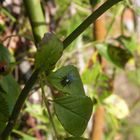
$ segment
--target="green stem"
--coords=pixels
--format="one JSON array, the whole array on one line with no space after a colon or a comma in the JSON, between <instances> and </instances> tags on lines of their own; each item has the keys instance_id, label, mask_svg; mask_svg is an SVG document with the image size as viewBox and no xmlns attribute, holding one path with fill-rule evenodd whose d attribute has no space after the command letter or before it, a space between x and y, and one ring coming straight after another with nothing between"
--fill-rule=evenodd
<instances>
[{"instance_id":1,"label":"green stem","mask_svg":"<svg viewBox=\"0 0 140 140\"><path fill-rule=\"evenodd\" d=\"M111 21L108 27L107 32L105 38L107 38L111 31L114 23L116 19L118 11L115 11L115 12Z\"/></svg>"},{"instance_id":2,"label":"green stem","mask_svg":"<svg viewBox=\"0 0 140 140\"><path fill-rule=\"evenodd\" d=\"M29 92L37 80L39 72L39 70L35 70L30 78L25 85L25 86L22 90L17 100L11 115L9 119L8 123L1 136L1 139L3 140L7 139L7 137L10 133L16 122L16 120L24 103L27 97Z\"/></svg>"},{"instance_id":3,"label":"green stem","mask_svg":"<svg viewBox=\"0 0 140 140\"><path fill-rule=\"evenodd\" d=\"M57 133L54 122L53 121L52 115L49 107L49 102L45 95L44 86L43 81L41 79L43 78L40 78L40 84L42 92L42 96L43 100L48 112L49 119L53 129L55 138L53 139L57 140L58 137ZM43 75L43 77L44 77L44 76Z\"/></svg>"},{"instance_id":4,"label":"green stem","mask_svg":"<svg viewBox=\"0 0 140 140\"><path fill-rule=\"evenodd\" d=\"M46 28L44 24L45 23L44 21L43 14L41 10L40 0L24 0L24 3L27 10L27 12L29 15L30 21L32 26L34 38L36 44L40 41L46 31ZM25 86L21 92L14 107L13 111L6 127L2 133L0 139L5 140L6 140L8 136L11 132L16 122L17 118L24 103L29 93L29 92L37 80L39 72L39 70L35 70L32 75L25 85ZM123 0L107 0L106 2L95 11L83 22L63 41L64 47L64 49L75 39L94 21L102 14L107 10L117 3Z\"/></svg>"},{"instance_id":5,"label":"green stem","mask_svg":"<svg viewBox=\"0 0 140 140\"><path fill-rule=\"evenodd\" d=\"M108 0L103 4L89 16L72 32L67 38L63 41L64 49L74 41L84 30L98 18L106 11L112 7L112 6L121 1L123 0Z\"/></svg>"},{"instance_id":6,"label":"green stem","mask_svg":"<svg viewBox=\"0 0 140 140\"><path fill-rule=\"evenodd\" d=\"M28 16L29 17L32 28L33 33L35 42L36 45L39 41L40 43L40 41L44 35L44 33L48 32L47 31L47 27L45 21L44 14L43 16L42 8L40 2L40 0L23 0L24 2L24 3Z\"/></svg>"}]
</instances>

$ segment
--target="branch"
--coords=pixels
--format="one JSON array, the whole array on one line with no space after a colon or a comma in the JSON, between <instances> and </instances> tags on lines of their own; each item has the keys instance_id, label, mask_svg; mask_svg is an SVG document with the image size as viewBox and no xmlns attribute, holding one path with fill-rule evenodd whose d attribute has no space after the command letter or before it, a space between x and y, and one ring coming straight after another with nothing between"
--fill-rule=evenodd
<instances>
[{"instance_id":1,"label":"branch","mask_svg":"<svg viewBox=\"0 0 140 140\"><path fill-rule=\"evenodd\" d=\"M105 110L103 106L101 105L99 105L96 109L96 111L94 117L94 124L92 130L93 128L92 134L91 135L93 136L91 136L92 140L102 140L103 139L104 125L105 114Z\"/></svg>"},{"instance_id":2,"label":"branch","mask_svg":"<svg viewBox=\"0 0 140 140\"><path fill-rule=\"evenodd\" d=\"M123 0L108 0L103 4L89 16L72 32L63 42L64 45L64 49L74 41L85 29L97 19L106 11L112 7L114 5Z\"/></svg>"},{"instance_id":3,"label":"branch","mask_svg":"<svg viewBox=\"0 0 140 140\"><path fill-rule=\"evenodd\" d=\"M23 0L25 8L26 8L26 11L30 20L30 21L32 28L34 38L35 42L35 44L39 44L37 43L40 42L42 38L47 31L47 28L45 20L42 9L40 2L40 0Z\"/></svg>"},{"instance_id":4,"label":"branch","mask_svg":"<svg viewBox=\"0 0 140 140\"><path fill-rule=\"evenodd\" d=\"M39 70L35 70L30 78L25 85L25 86L21 92L17 100L11 115L9 119L8 123L2 134L0 139L5 140L6 140L8 136L12 130L16 122L17 118L24 103L29 93L29 92L37 80L39 72Z\"/></svg>"}]
</instances>

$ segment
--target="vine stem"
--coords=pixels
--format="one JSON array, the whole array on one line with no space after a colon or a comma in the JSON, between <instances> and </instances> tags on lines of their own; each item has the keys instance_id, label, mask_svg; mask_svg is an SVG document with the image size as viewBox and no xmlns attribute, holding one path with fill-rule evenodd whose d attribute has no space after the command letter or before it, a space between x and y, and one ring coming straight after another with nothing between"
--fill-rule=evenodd
<instances>
[{"instance_id":1,"label":"vine stem","mask_svg":"<svg viewBox=\"0 0 140 140\"><path fill-rule=\"evenodd\" d=\"M32 30L34 38L34 40L36 45L37 47L37 45L41 40L44 35L45 32L47 32L47 27L46 25L44 16L41 5L40 0L23 0L25 8L26 8L27 13L30 20L31 26L32 26Z\"/></svg>"},{"instance_id":2,"label":"vine stem","mask_svg":"<svg viewBox=\"0 0 140 140\"><path fill-rule=\"evenodd\" d=\"M48 112L49 119L53 129L55 140L59 139L58 138L57 132L56 129L52 116L51 111L49 107L49 102L45 95L44 86L44 84L42 80L43 78L40 78L40 85L42 93L42 96L43 100ZM43 75L43 77L45 76L46 78L46 75Z\"/></svg>"},{"instance_id":3,"label":"vine stem","mask_svg":"<svg viewBox=\"0 0 140 140\"><path fill-rule=\"evenodd\" d=\"M6 127L1 135L0 140L5 140L12 130L12 129L14 126L16 122L17 118L24 103L29 93L29 92L37 80L39 72L38 68L37 70L34 71L30 78L25 85L20 94L17 100L11 115L9 119L8 123Z\"/></svg>"},{"instance_id":4,"label":"vine stem","mask_svg":"<svg viewBox=\"0 0 140 140\"><path fill-rule=\"evenodd\" d=\"M72 32L63 42L64 46L64 49L74 41L85 29L97 19L106 11L112 7L112 6L121 1L123 0L108 0L103 4L89 16Z\"/></svg>"},{"instance_id":5,"label":"vine stem","mask_svg":"<svg viewBox=\"0 0 140 140\"><path fill-rule=\"evenodd\" d=\"M17 100L13 110L6 127L5 128L0 137L1 140L6 140L9 135L11 132L15 124L21 109L26 99L29 94L29 92L32 88L36 81L37 81L39 72L40 72L39 70L35 70L31 76L30 78L25 85L25 86L21 92ZM100 16L106 11L114 5L123 0L108 0L103 4L96 10L87 18L70 34L67 38L63 41L64 49L70 44L91 24ZM31 13L29 13L30 19L31 20L32 20L31 17L35 18L40 16L36 16L38 13L35 16L34 12L37 13L33 10L37 9L36 6L31 5L30 1L34 2L37 0L33 0L27 1L29 0L24 0L25 4L25 5L28 9L29 12L31 9ZM37 29L35 30L33 30L34 36L36 42L40 41L42 34L42 32L46 30L46 28L42 27L41 31L38 29L39 25L37 24ZM32 28L34 27L35 29L36 25L36 24L32 24L35 22L33 21L31 22ZM40 34L35 35L39 30ZM30 6L33 7L30 9ZM38 21L34 21L36 22L38 22ZM43 30L42 30L43 28L45 29ZM41 23L40 26L42 25ZM29 3L30 5L29 7ZM39 12L41 12L40 10ZM33 16L32 14L33 12Z\"/></svg>"}]
</instances>

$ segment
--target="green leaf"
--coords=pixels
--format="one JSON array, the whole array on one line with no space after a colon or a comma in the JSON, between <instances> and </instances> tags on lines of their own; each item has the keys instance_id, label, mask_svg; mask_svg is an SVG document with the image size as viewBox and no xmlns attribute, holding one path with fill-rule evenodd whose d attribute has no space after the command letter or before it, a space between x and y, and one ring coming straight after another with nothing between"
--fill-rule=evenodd
<instances>
[{"instance_id":1,"label":"green leaf","mask_svg":"<svg viewBox=\"0 0 140 140\"><path fill-rule=\"evenodd\" d=\"M134 52L136 49L138 45L137 46L136 36L134 35L130 36L132 37L128 37L126 36L122 35L117 38L117 39L120 43L122 45L128 50L132 53L134 53Z\"/></svg>"},{"instance_id":2,"label":"green leaf","mask_svg":"<svg viewBox=\"0 0 140 140\"><path fill-rule=\"evenodd\" d=\"M90 3L92 6L96 6L101 0L90 0Z\"/></svg>"},{"instance_id":3,"label":"green leaf","mask_svg":"<svg viewBox=\"0 0 140 140\"><path fill-rule=\"evenodd\" d=\"M65 139L66 140L90 140L85 138L79 137L70 137Z\"/></svg>"},{"instance_id":4,"label":"green leaf","mask_svg":"<svg viewBox=\"0 0 140 140\"><path fill-rule=\"evenodd\" d=\"M133 57L131 53L127 49L123 49L119 47L117 47L111 44L97 44L96 47L101 55L106 58L106 60L110 61L112 63L116 66L120 68L124 68L125 64L127 63L129 59Z\"/></svg>"},{"instance_id":5,"label":"green leaf","mask_svg":"<svg viewBox=\"0 0 140 140\"><path fill-rule=\"evenodd\" d=\"M129 59L133 57L132 55L128 50L113 46L114 45L108 44L108 50L107 48L108 54L112 62L113 63L117 66L121 68L124 68L125 64L127 63Z\"/></svg>"},{"instance_id":6,"label":"green leaf","mask_svg":"<svg viewBox=\"0 0 140 140\"><path fill-rule=\"evenodd\" d=\"M108 45L106 44L96 44L96 47L100 55L104 57L106 60L111 61L109 55L108 57L108 52L107 51Z\"/></svg>"},{"instance_id":7,"label":"green leaf","mask_svg":"<svg viewBox=\"0 0 140 140\"><path fill-rule=\"evenodd\" d=\"M99 64L95 64L92 68L89 68L85 69L85 70L82 75L82 80L84 84L95 84L96 80L99 75L101 71L100 66Z\"/></svg>"},{"instance_id":8,"label":"green leaf","mask_svg":"<svg viewBox=\"0 0 140 140\"><path fill-rule=\"evenodd\" d=\"M0 61L5 61L6 63L10 63L11 60L9 51L8 50L8 49L1 44L0 45Z\"/></svg>"},{"instance_id":9,"label":"green leaf","mask_svg":"<svg viewBox=\"0 0 140 140\"><path fill-rule=\"evenodd\" d=\"M20 90L19 86L15 80L12 75L9 74L9 75L1 77L0 82L0 86L2 90L3 92L4 90L3 96L6 101L7 105L8 103L9 112L11 113L14 106L17 98L19 94Z\"/></svg>"},{"instance_id":10,"label":"green leaf","mask_svg":"<svg viewBox=\"0 0 140 140\"><path fill-rule=\"evenodd\" d=\"M2 93L0 90L0 134L2 132L6 125L6 123L9 117L9 110L8 105L5 98L3 97L4 96L2 95L6 93Z\"/></svg>"},{"instance_id":11,"label":"green leaf","mask_svg":"<svg viewBox=\"0 0 140 140\"><path fill-rule=\"evenodd\" d=\"M75 136L81 136L84 131L90 118L92 111L92 106L93 104L90 98L86 96L77 96L69 95L71 96L66 96L55 99L54 102L55 112L59 120L65 129L71 134Z\"/></svg>"},{"instance_id":12,"label":"green leaf","mask_svg":"<svg viewBox=\"0 0 140 140\"><path fill-rule=\"evenodd\" d=\"M8 120L9 114L9 110L8 105L5 98L1 95L4 94L0 92L0 124L2 122L6 122Z\"/></svg>"},{"instance_id":13,"label":"green leaf","mask_svg":"<svg viewBox=\"0 0 140 140\"><path fill-rule=\"evenodd\" d=\"M37 139L33 137L20 131L14 130L12 131L23 138L21 139L24 140L35 140Z\"/></svg>"},{"instance_id":14,"label":"green leaf","mask_svg":"<svg viewBox=\"0 0 140 140\"><path fill-rule=\"evenodd\" d=\"M6 125L7 120L8 120L10 112L9 114L9 107L7 101L3 96L6 94L2 89L1 87L0 90L0 133L1 133Z\"/></svg>"},{"instance_id":15,"label":"green leaf","mask_svg":"<svg viewBox=\"0 0 140 140\"><path fill-rule=\"evenodd\" d=\"M3 132L4 129L6 125L6 122L0 121L0 135L2 131Z\"/></svg>"},{"instance_id":16,"label":"green leaf","mask_svg":"<svg viewBox=\"0 0 140 140\"><path fill-rule=\"evenodd\" d=\"M58 90L62 92L62 93L66 93L78 95L85 95L85 94L82 81L81 80L79 73L76 67L75 67L71 65L67 66L62 67L56 71L49 74L51 75L47 76L47 79L50 84Z\"/></svg>"},{"instance_id":17,"label":"green leaf","mask_svg":"<svg viewBox=\"0 0 140 140\"><path fill-rule=\"evenodd\" d=\"M49 71L53 69L56 63L59 59L61 57L63 50L63 45L61 41L57 38L55 34L51 33L46 33L43 38L41 42L39 44L39 48L37 54L36 52L35 61L35 65L36 69L40 69L44 71Z\"/></svg>"},{"instance_id":18,"label":"green leaf","mask_svg":"<svg viewBox=\"0 0 140 140\"><path fill-rule=\"evenodd\" d=\"M8 49L1 44L0 45L0 75L6 75L10 72L12 64L13 62L14 64L14 59L10 53L9 53Z\"/></svg>"}]
</instances>

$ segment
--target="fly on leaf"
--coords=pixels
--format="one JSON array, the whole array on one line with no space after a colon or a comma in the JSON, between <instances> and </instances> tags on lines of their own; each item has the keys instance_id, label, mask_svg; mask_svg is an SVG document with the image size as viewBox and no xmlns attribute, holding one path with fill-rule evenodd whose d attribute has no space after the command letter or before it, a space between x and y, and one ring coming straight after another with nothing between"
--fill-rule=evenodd
<instances>
[{"instance_id":1,"label":"fly on leaf","mask_svg":"<svg viewBox=\"0 0 140 140\"><path fill-rule=\"evenodd\" d=\"M7 65L5 61L1 61L0 64L0 75L2 75L6 73L7 73L8 70Z\"/></svg>"},{"instance_id":2,"label":"fly on leaf","mask_svg":"<svg viewBox=\"0 0 140 140\"><path fill-rule=\"evenodd\" d=\"M67 74L69 75L64 76L60 82L63 87L64 87L71 84L74 79L73 75L71 74Z\"/></svg>"}]
</instances>

